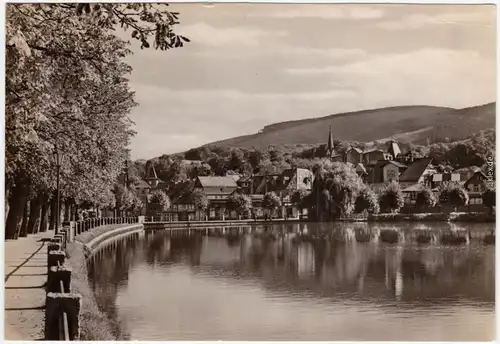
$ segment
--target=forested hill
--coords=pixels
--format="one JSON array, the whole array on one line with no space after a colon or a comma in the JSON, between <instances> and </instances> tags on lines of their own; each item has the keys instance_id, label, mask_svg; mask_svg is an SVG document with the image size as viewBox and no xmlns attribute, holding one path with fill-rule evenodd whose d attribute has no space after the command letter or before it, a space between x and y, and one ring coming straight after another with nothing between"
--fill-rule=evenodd
<instances>
[{"instance_id":1,"label":"forested hill","mask_svg":"<svg viewBox=\"0 0 500 344\"><path fill-rule=\"evenodd\" d=\"M258 133L251 135L241 136L211 143L207 145L222 147L266 148L270 145L303 144L317 144L326 142L328 128L331 124L333 137L339 140L364 142L383 141L393 137L402 142L423 143L427 142L454 141L463 139L481 130L495 128L495 102L484 105L462 109L427 106L406 106L375 109L331 115L324 117L276 123L266 126Z\"/></svg>"}]
</instances>

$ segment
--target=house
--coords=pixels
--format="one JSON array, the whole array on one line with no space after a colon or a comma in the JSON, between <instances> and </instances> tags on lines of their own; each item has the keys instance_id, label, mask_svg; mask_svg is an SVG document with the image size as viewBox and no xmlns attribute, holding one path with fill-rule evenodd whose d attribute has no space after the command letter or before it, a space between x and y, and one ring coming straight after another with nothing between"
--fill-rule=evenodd
<instances>
[{"instance_id":1,"label":"house","mask_svg":"<svg viewBox=\"0 0 500 344\"><path fill-rule=\"evenodd\" d=\"M400 176L407 168L407 166L403 164L396 161L391 160L387 161L381 160L376 163L368 172L366 179L365 179L367 183L372 184L383 183L387 183L393 181L399 181Z\"/></svg>"},{"instance_id":2,"label":"house","mask_svg":"<svg viewBox=\"0 0 500 344\"><path fill-rule=\"evenodd\" d=\"M418 193L424 189L426 185L419 183L415 184L413 184L403 189L402 190L403 195L404 197L404 201L405 205L415 205Z\"/></svg>"},{"instance_id":3,"label":"house","mask_svg":"<svg viewBox=\"0 0 500 344\"><path fill-rule=\"evenodd\" d=\"M209 218L219 218L223 219L228 213L227 208L227 201L229 197L236 192L239 188L235 180L231 177L227 176L223 177L217 176L209 176L201 177L201 176L196 179L194 188L202 190L205 194L209 203Z\"/></svg>"},{"instance_id":4,"label":"house","mask_svg":"<svg viewBox=\"0 0 500 344\"><path fill-rule=\"evenodd\" d=\"M185 221L199 219L203 219L205 214L203 214L196 209L194 201L192 197L192 191L194 190L195 184L193 181L181 181L173 184L169 190L168 196L170 197L171 203L171 207L169 211L168 211L170 219L174 221Z\"/></svg>"},{"instance_id":5,"label":"house","mask_svg":"<svg viewBox=\"0 0 500 344\"><path fill-rule=\"evenodd\" d=\"M281 216L297 217L297 210L291 202L291 197L296 190L312 190L314 175L310 170L301 168L291 168L285 170L280 174L254 175L249 178L242 178L237 182L240 187L240 191L245 194L251 195L253 207L257 211L256 215L258 216L260 205L264 195L269 192L275 192L280 198L282 202Z\"/></svg>"},{"instance_id":6,"label":"house","mask_svg":"<svg viewBox=\"0 0 500 344\"><path fill-rule=\"evenodd\" d=\"M354 147L349 147L346 151L344 155L344 162L353 164L355 166L359 164L363 163L363 152L361 149Z\"/></svg>"},{"instance_id":7,"label":"house","mask_svg":"<svg viewBox=\"0 0 500 344\"><path fill-rule=\"evenodd\" d=\"M485 185L489 178L481 171L477 171L464 183L464 187L468 193L469 197L469 204L472 205L477 204L482 205L483 203L482 198L482 194L486 189Z\"/></svg>"},{"instance_id":8,"label":"house","mask_svg":"<svg viewBox=\"0 0 500 344\"><path fill-rule=\"evenodd\" d=\"M392 159L392 155L380 149L371 149L364 152L363 151L362 162L365 166L374 165L379 161L393 160Z\"/></svg>"},{"instance_id":9,"label":"house","mask_svg":"<svg viewBox=\"0 0 500 344\"><path fill-rule=\"evenodd\" d=\"M428 180L427 176L436 173L435 168L431 165L432 159L430 158L421 158L413 161L399 177L399 182L404 189L414 184L426 184Z\"/></svg>"}]
</instances>

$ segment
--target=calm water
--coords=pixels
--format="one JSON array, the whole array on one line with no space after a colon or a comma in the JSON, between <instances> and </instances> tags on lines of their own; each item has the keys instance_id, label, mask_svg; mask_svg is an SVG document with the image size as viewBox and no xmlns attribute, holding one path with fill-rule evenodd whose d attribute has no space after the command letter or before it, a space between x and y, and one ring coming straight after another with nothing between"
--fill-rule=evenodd
<instances>
[{"instance_id":1,"label":"calm water","mask_svg":"<svg viewBox=\"0 0 500 344\"><path fill-rule=\"evenodd\" d=\"M120 331L133 340L461 340L494 340L494 246L484 246L480 240L473 238L469 244L460 246L419 245L409 239L412 232L427 229L435 231L463 229L450 224L406 224L385 226L364 224L298 224L273 226L220 228L188 233L184 231L145 233L98 254L89 263L90 280L100 305L110 317L119 323ZM377 233L384 228L399 229L407 238L396 245L377 241ZM493 229L493 224L466 225L473 233ZM362 232L376 237L369 242L356 242Z\"/></svg>"}]
</instances>

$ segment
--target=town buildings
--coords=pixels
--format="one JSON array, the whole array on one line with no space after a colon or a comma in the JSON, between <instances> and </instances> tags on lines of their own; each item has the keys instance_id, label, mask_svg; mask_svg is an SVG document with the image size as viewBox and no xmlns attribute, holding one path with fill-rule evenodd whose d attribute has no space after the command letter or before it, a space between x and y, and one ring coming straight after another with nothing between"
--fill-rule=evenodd
<instances>
[{"instance_id":1,"label":"town buildings","mask_svg":"<svg viewBox=\"0 0 500 344\"><path fill-rule=\"evenodd\" d=\"M233 174L222 176L200 176L183 181L172 181L168 183L159 179L152 164L147 170L144 179L135 184L139 195L146 206L142 213L150 215L152 208L148 208L148 195L157 190L164 190L171 199L171 208L163 214L172 220L229 219L239 218L237 213L228 209L228 200L232 195L239 194L247 195L252 201L252 217L261 218L267 213L262 206L265 193L274 192L280 198L282 206L274 213L274 216L284 218L296 218L302 213L292 202L292 196L297 190L311 191L314 179L313 171L301 168L289 168L280 173L243 175ZM365 183L371 186L375 191L379 191L390 182L400 183L407 207L415 206L418 193L427 187L437 193L444 182L455 182L464 185L470 195L470 205L482 205L483 182L488 178L481 172L476 172L472 176L456 172L439 172L433 164L431 158L414 158L411 152L404 154L398 143L392 140L383 147L364 149L360 147L350 146L341 153L336 151L330 127L327 142L324 146L325 157L334 162L341 162L352 166ZM203 210L197 209L192 195L196 189L207 198L208 208ZM182 164L201 166L201 161L182 160Z\"/></svg>"}]
</instances>

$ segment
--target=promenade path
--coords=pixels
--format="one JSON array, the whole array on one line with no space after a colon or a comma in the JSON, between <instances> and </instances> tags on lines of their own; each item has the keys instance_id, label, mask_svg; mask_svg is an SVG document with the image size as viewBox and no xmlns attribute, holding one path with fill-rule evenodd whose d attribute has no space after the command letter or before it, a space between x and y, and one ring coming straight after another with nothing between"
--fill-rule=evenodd
<instances>
[{"instance_id":1,"label":"promenade path","mask_svg":"<svg viewBox=\"0 0 500 344\"><path fill-rule=\"evenodd\" d=\"M45 296L46 298L45 284L47 280L47 243L43 240L53 237L53 231L49 231L14 240L5 240L5 261L4 265L5 281L5 312L4 327L6 340L39 340L44 338Z\"/></svg>"}]
</instances>

